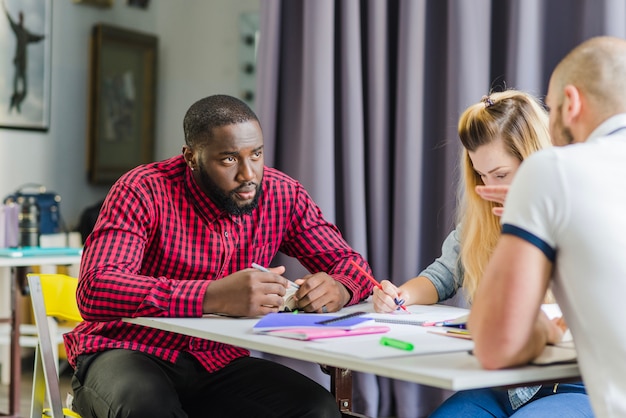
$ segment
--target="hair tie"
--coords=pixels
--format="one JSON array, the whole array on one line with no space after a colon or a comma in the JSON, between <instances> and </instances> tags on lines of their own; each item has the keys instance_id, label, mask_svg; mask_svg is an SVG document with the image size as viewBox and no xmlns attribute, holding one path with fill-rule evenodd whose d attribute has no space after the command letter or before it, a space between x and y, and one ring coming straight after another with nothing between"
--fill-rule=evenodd
<instances>
[{"instance_id":1,"label":"hair tie","mask_svg":"<svg viewBox=\"0 0 626 418\"><path fill-rule=\"evenodd\" d=\"M483 103L484 101L485 107L486 109L494 105L494 103L492 99L489 96L485 95L484 95L481 100Z\"/></svg>"}]
</instances>

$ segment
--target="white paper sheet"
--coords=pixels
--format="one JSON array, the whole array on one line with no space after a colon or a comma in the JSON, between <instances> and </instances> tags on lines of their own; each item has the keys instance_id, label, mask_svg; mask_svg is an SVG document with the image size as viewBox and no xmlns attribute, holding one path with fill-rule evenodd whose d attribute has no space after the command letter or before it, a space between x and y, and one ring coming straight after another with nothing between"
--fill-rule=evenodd
<instances>
[{"instance_id":1,"label":"white paper sheet","mask_svg":"<svg viewBox=\"0 0 626 418\"><path fill-rule=\"evenodd\" d=\"M427 331L432 327L422 327L411 325L402 325L390 324L391 329L388 333L376 335L368 335L351 337L331 338L310 346L311 349L346 354L362 358L381 358L406 356L445 352L468 351L473 349L473 341L434 334ZM413 350L408 351L382 345L380 341L383 336L414 344Z\"/></svg>"}]
</instances>

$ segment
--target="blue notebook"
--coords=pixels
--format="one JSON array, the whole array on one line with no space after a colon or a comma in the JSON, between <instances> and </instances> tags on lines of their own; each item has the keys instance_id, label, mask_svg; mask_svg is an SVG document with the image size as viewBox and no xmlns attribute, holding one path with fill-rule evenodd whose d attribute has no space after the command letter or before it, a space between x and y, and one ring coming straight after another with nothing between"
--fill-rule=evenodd
<instances>
[{"instance_id":1,"label":"blue notebook","mask_svg":"<svg viewBox=\"0 0 626 418\"><path fill-rule=\"evenodd\" d=\"M333 315L298 313L270 313L261 318L253 327L253 332L263 332L272 330L296 328L318 328L353 329L360 326L373 323L373 319L365 316L354 316L344 319L325 324L320 324L322 321L339 318Z\"/></svg>"},{"instance_id":2,"label":"blue notebook","mask_svg":"<svg viewBox=\"0 0 626 418\"><path fill-rule=\"evenodd\" d=\"M59 256L69 256L82 255L83 250L82 248L64 247L51 247L47 248L35 247L21 247L17 248L0 248L0 257L18 258L25 257Z\"/></svg>"}]
</instances>

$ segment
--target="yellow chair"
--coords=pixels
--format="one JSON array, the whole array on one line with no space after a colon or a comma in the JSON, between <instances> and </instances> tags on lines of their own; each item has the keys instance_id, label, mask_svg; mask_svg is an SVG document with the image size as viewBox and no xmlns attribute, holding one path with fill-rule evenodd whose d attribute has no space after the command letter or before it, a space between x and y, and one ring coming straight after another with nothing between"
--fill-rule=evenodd
<instances>
[{"instance_id":1,"label":"yellow chair","mask_svg":"<svg viewBox=\"0 0 626 418\"><path fill-rule=\"evenodd\" d=\"M53 346L50 321L59 320L78 322L82 321L78 308L76 300L77 279L63 274L28 274L28 280L31 299L38 336L38 343L36 348L30 418L48 417L59 418L65 417L80 418L78 414L62 406L58 373L58 361ZM48 398L48 407L44 408L46 393Z\"/></svg>"}]
</instances>

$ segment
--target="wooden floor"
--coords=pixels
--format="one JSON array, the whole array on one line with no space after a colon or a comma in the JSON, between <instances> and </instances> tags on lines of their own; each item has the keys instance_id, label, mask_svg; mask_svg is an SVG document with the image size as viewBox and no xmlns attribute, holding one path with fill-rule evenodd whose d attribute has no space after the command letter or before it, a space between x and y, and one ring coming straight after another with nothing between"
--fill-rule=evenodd
<instances>
[{"instance_id":1,"label":"wooden floor","mask_svg":"<svg viewBox=\"0 0 626 418\"><path fill-rule=\"evenodd\" d=\"M22 373L20 399L20 417L28 417L30 413L30 404L32 384L32 375L34 354L29 356L27 352L22 363ZM60 365L60 376L61 392L64 402L66 394L70 391L71 369L68 364L65 362ZM0 415L5 415L8 411L8 397L9 385L0 385Z\"/></svg>"}]
</instances>

